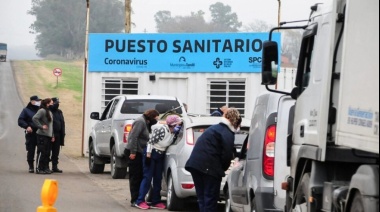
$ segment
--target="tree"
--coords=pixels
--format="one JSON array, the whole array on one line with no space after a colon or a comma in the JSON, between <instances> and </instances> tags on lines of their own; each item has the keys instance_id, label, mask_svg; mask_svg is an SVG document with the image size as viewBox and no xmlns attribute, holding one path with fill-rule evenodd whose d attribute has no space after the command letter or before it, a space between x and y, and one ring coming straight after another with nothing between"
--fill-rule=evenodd
<instances>
[{"instance_id":1,"label":"tree","mask_svg":"<svg viewBox=\"0 0 380 212\"><path fill-rule=\"evenodd\" d=\"M196 13L192 12L190 16L178 16L172 17L170 11L160 11L155 14L156 27L158 32L161 33L180 33L201 32L205 32L209 31L209 26L206 22L204 18L204 13L203 11L199 11Z\"/></svg>"},{"instance_id":2,"label":"tree","mask_svg":"<svg viewBox=\"0 0 380 212\"><path fill-rule=\"evenodd\" d=\"M84 51L86 19L86 1L70 0L61 1L49 0L32 0L32 9L27 12L37 18L30 27L33 33L37 34L35 43L39 56L44 57L52 54L57 55L71 59L77 58L82 56ZM124 28L124 11L123 2L116 0L98 0L90 2L90 32L101 32L106 33L121 32Z\"/></svg>"},{"instance_id":3,"label":"tree","mask_svg":"<svg viewBox=\"0 0 380 212\"><path fill-rule=\"evenodd\" d=\"M212 19L211 23L214 29L214 31L223 32L237 32L242 25L242 24L243 23L238 21L238 17L236 13L232 13L231 7L220 2L218 2L210 6L210 8Z\"/></svg>"},{"instance_id":4,"label":"tree","mask_svg":"<svg viewBox=\"0 0 380 212\"><path fill-rule=\"evenodd\" d=\"M282 54L283 55L287 56L291 61L292 63L296 63L298 61L300 48L301 43L302 39L302 35L300 30L286 30L281 34L283 34L282 39L283 39L282 44L281 50Z\"/></svg>"},{"instance_id":5,"label":"tree","mask_svg":"<svg viewBox=\"0 0 380 212\"><path fill-rule=\"evenodd\" d=\"M262 20L255 20L254 22L250 23L246 26L243 27L243 30L247 32L269 32L270 30L271 29L275 27L274 25L271 25L266 22Z\"/></svg>"},{"instance_id":6,"label":"tree","mask_svg":"<svg viewBox=\"0 0 380 212\"><path fill-rule=\"evenodd\" d=\"M236 13L231 13L231 7L227 5L227 6L221 3L217 3L210 6L210 10L212 15L212 21L209 23L206 22L204 17L205 13L201 10L197 12L193 12L188 16L178 16L172 17L171 12L169 11L159 11L155 14L156 28L159 33L181 33L204 32L237 32L239 27L242 25L238 20Z\"/></svg>"}]
</instances>

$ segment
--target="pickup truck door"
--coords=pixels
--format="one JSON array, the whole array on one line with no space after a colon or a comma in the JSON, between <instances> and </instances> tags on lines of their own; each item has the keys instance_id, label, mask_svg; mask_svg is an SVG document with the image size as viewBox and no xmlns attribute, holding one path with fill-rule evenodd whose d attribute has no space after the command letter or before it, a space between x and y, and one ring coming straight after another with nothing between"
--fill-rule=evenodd
<instances>
[{"instance_id":1,"label":"pickup truck door","mask_svg":"<svg viewBox=\"0 0 380 212\"><path fill-rule=\"evenodd\" d=\"M119 100L120 99L114 99L112 102L111 106L106 115L104 120L102 120L102 133L101 140L99 143L99 147L102 154L110 155L110 150L111 152L110 146L110 142L112 134L112 132L113 126L112 128L113 120L113 116L115 113L115 108L117 107Z\"/></svg>"}]
</instances>

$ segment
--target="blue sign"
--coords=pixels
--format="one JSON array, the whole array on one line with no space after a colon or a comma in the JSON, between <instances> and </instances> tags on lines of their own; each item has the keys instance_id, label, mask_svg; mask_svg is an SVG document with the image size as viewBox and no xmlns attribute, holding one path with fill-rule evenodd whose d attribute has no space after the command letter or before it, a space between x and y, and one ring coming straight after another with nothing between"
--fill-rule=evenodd
<instances>
[{"instance_id":1,"label":"blue sign","mask_svg":"<svg viewBox=\"0 0 380 212\"><path fill-rule=\"evenodd\" d=\"M157 34L89 34L89 66L88 70L91 72L173 72L192 73L197 72L228 73L257 73L261 72L262 60L261 62L263 41L268 40L270 34L266 33L237 33L203 34ZM280 33L273 33L272 40L280 43Z\"/></svg>"}]
</instances>

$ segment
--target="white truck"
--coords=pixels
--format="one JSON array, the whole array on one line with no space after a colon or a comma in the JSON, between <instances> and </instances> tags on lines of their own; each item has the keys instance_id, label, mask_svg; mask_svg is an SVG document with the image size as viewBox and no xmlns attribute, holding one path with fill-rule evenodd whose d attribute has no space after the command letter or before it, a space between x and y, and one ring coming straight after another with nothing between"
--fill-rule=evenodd
<instances>
[{"instance_id":1,"label":"white truck","mask_svg":"<svg viewBox=\"0 0 380 212\"><path fill-rule=\"evenodd\" d=\"M171 96L141 95L120 95L111 99L108 103L101 116L99 112L91 112L90 118L97 121L96 122L91 131L88 139L89 153L89 169L92 174L104 173L105 164L111 163L111 175L113 179L122 179L126 177L127 173L128 163L127 159L124 155L124 150L128 141L128 136L133 124L134 120L142 115L147 109L156 109L160 114L161 118L166 116L169 113L173 112L183 117L187 115L180 100L175 97Z\"/></svg>"},{"instance_id":2,"label":"white truck","mask_svg":"<svg viewBox=\"0 0 380 212\"><path fill-rule=\"evenodd\" d=\"M287 160L292 172L282 186L287 193L285 211L346 211L357 212L361 211L372 212L379 211L379 0L332 0L311 7L311 14L307 24L303 26L281 26L271 30L303 29L303 37L300 50L295 87L290 94L296 101L293 129L293 133L288 136L288 149ZM263 46L263 55L262 84L266 86L269 91L287 94L272 87L277 81L278 59L278 44L269 40Z\"/></svg>"}]
</instances>

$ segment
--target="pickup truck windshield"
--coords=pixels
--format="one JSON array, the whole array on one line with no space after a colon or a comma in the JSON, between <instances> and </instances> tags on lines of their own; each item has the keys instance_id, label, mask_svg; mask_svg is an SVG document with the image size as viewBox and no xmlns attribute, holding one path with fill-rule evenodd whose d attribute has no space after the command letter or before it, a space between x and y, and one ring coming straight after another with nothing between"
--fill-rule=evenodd
<instances>
[{"instance_id":1,"label":"pickup truck windshield","mask_svg":"<svg viewBox=\"0 0 380 212\"><path fill-rule=\"evenodd\" d=\"M120 113L125 114L143 114L146 110L150 109L154 109L158 111L161 114L173 109L178 108L174 111L179 114L182 114L183 112L182 108L179 108L179 102L175 100L171 100L147 99L138 99L128 100L129 99L125 100L121 108Z\"/></svg>"}]
</instances>

